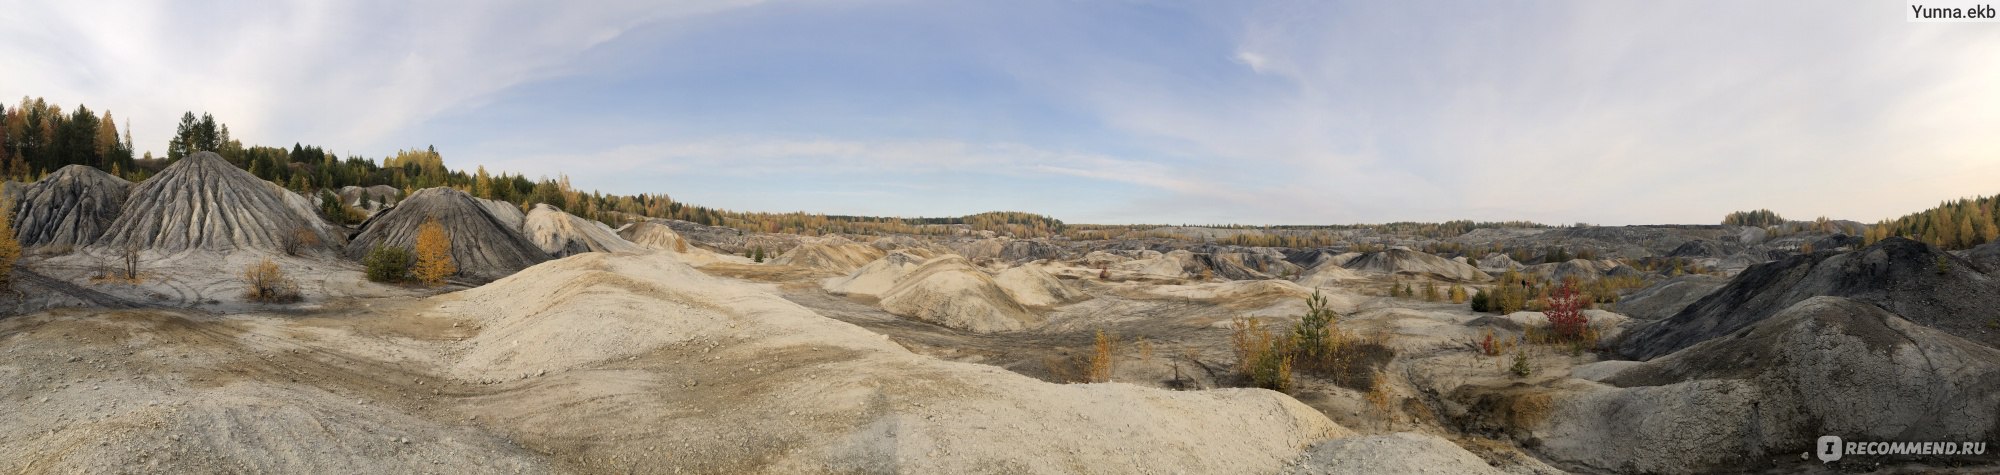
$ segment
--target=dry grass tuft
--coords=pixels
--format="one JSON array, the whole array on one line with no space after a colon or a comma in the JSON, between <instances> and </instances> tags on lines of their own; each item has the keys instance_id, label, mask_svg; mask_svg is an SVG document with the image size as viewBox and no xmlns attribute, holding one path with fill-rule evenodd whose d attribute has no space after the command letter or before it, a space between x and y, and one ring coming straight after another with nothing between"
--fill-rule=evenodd
<instances>
[{"instance_id":1,"label":"dry grass tuft","mask_svg":"<svg viewBox=\"0 0 2000 475\"><path fill-rule=\"evenodd\" d=\"M1523 429L1535 427L1548 420L1553 411L1553 398L1545 393L1531 393L1515 395L1510 401L1507 421L1512 427Z\"/></svg>"},{"instance_id":2,"label":"dry grass tuft","mask_svg":"<svg viewBox=\"0 0 2000 475\"><path fill-rule=\"evenodd\" d=\"M245 297L253 301L271 303L293 302L300 299L299 286L286 276L276 263L268 259L263 259L245 268L243 276L248 287Z\"/></svg>"}]
</instances>

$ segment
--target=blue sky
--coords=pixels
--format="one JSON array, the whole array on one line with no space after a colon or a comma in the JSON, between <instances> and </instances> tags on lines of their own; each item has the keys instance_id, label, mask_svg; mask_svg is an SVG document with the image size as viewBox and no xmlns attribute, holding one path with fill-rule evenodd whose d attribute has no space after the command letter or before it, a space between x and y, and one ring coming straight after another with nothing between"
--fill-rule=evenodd
<instances>
[{"instance_id":1,"label":"blue sky","mask_svg":"<svg viewBox=\"0 0 2000 475\"><path fill-rule=\"evenodd\" d=\"M39 95L69 107L81 102L131 121L140 148L161 151L181 110L210 111L249 144L307 143L376 158L400 148L436 145L452 166L568 176L579 186L617 193L662 192L691 203L743 210L934 217L1003 209L1042 212L1073 222L1306 224L1460 219L1626 224L1715 222L1727 211L1767 207L1796 218L1819 216L1874 221L1959 196L2000 193L2000 25L1904 23L1901 3L1749 2L1095 2L705 1L683 2L47 2L0 0L0 95Z\"/></svg>"}]
</instances>

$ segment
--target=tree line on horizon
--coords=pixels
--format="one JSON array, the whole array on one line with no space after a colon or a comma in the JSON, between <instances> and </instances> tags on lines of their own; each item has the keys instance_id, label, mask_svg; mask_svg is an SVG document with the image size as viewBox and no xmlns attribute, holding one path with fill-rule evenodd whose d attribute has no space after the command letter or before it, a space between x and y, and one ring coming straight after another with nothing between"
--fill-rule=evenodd
<instances>
[{"instance_id":1,"label":"tree line on horizon","mask_svg":"<svg viewBox=\"0 0 2000 475\"><path fill-rule=\"evenodd\" d=\"M1925 242L1946 250L1968 249L2000 239L2000 195L1975 197L1942 202L1938 206L1896 218L1884 220L1868 228L1863 239L1870 244L1892 236L1900 236Z\"/></svg>"}]
</instances>

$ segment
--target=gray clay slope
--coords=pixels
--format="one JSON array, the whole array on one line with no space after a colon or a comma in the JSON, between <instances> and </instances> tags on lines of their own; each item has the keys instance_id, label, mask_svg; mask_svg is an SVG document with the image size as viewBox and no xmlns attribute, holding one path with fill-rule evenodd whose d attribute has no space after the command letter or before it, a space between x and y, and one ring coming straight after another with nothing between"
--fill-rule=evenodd
<instances>
[{"instance_id":1,"label":"gray clay slope","mask_svg":"<svg viewBox=\"0 0 2000 475\"><path fill-rule=\"evenodd\" d=\"M22 246L79 246L92 244L116 220L131 190L131 183L89 166L71 165L62 168L39 181L24 188L13 213L16 236Z\"/></svg>"},{"instance_id":2,"label":"gray clay slope","mask_svg":"<svg viewBox=\"0 0 2000 475\"><path fill-rule=\"evenodd\" d=\"M350 258L363 259L376 245L414 249L420 225L435 217L450 236L452 257L460 275L483 280L497 279L552 258L527 238L487 211L486 207L464 192L448 188L428 188L414 193L389 210L364 223L362 230L347 247L346 252Z\"/></svg>"},{"instance_id":3,"label":"gray clay slope","mask_svg":"<svg viewBox=\"0 0 2000 475\"><path fill-rule=\"evenodd\" d=\"M319 217L309 200L238 168L212 152L200 152L180 160L133 189L116 218L94 242L96 246L121 248L130 245L162 252L193 250L222 251L255 250L281 251L286 240L297 230L304 229L314 234L320 242L336 245L344 241L343 234Z\"/></svg>"}]
</instances>

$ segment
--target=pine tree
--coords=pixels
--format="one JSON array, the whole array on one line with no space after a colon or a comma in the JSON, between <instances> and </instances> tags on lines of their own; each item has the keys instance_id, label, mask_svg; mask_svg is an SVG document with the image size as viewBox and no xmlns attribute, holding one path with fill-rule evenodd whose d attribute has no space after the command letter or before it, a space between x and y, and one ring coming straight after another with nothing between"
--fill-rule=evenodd
<instances>
[{"instance_id":1,"label":"pine tree","mask_svg":"<svg viewBox=\"0 0 2000 475\"><path fill-rule=\"evenodd\" d=\"M452 258L450 237L438 220L433 217L420 226L416 241L416 262L413 269L414 278L426 285L435 286L443 283L445 278L457 271Z\"/></svg>"}]
</instances>

